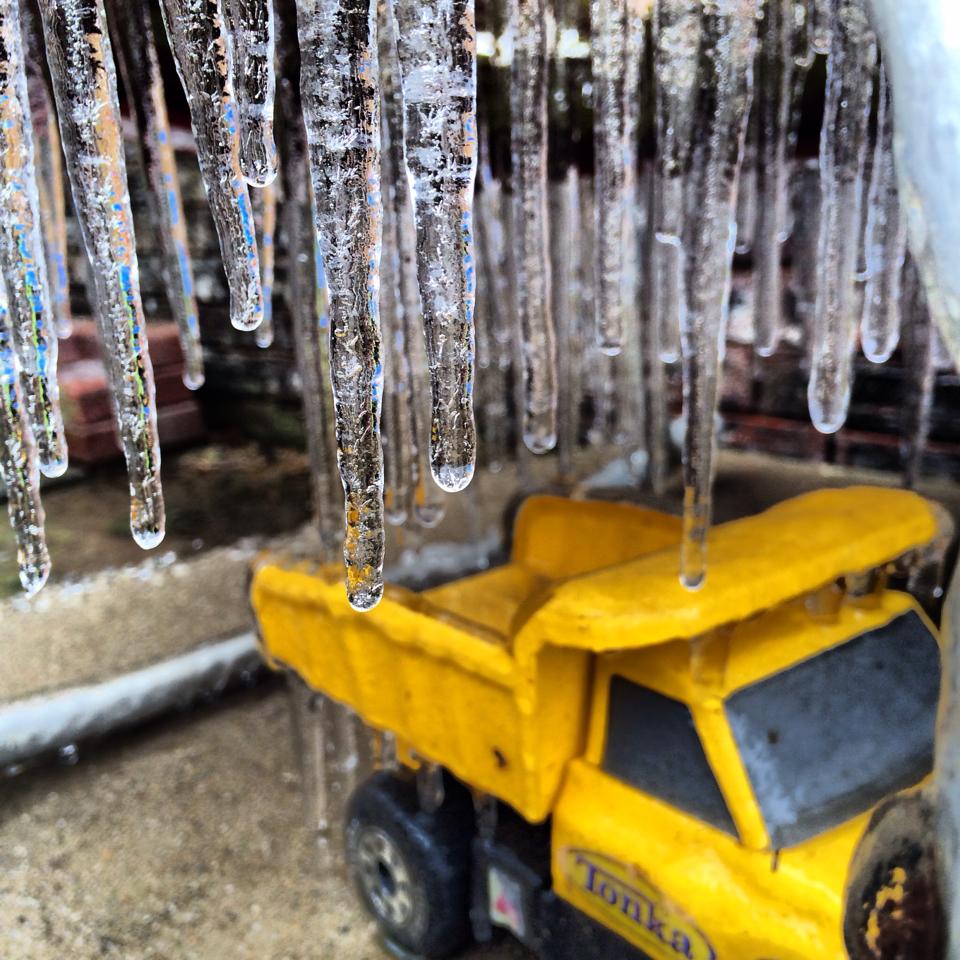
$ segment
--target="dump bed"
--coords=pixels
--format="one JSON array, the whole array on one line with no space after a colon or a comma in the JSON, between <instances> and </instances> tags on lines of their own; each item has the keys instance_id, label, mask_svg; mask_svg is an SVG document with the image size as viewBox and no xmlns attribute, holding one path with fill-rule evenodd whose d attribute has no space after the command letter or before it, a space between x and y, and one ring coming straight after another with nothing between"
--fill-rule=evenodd
<instances>
[{"instance_id":1,"label":"dump bed","mask_svg":"<svg viewBox=\"0 0 960 960\"><path fill-rule=\"evenodd\" d=\"M538 497L529 499L519 514L510 564L418 594L390 585L377 608L358 614L347 603L339 567L316 572L267 564L257 571L252 592L265 654L274 665L291 668L311 686L352 707L373 727L390 730L425 759L441 763L464 781L511 804L532 822L548 816L567 760L583 753L591 656L698 636L803 594L843 575L876 567L932 540L937 530L931 506L913 493L877 488L820 491L782 504L760 515L720 526L710 533L707 585L693 594L677 583L680 524L677 518L638 507Z\"/></svg>"}]
</instances>

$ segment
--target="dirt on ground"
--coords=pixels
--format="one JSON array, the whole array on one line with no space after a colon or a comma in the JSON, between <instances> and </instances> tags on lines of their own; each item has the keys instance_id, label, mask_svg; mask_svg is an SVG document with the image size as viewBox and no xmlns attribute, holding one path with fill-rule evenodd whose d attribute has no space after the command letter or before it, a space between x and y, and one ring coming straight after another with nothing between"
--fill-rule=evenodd
<instances>
[{"instance_id":1,"label":"dirt on ground","mask_svg":"<svg viewBox=\"0 0 960 960\"><path fill-rule=\"evenodd\" d=\"M301 800L299 763L293 749L286 692L272 683L268 688L232 696L218 704L81 752L75 766L44 768L3 782L0 806L0 955L6 960L381 960L387 955L347 881L338 873L324 873L313 839L306 828ZM507 939L465 953L469 960L530 960L530 955Z\"/></svg>"}]
</instances>

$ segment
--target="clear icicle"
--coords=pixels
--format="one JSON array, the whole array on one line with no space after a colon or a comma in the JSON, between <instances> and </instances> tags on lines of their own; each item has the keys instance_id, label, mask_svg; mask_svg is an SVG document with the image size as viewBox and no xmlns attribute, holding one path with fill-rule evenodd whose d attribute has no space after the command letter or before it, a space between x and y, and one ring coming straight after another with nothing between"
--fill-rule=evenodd
<instances>
[{"instance_id":1,"label":"clear icicle","mask_svg":"<svg viewBox=\"0 0 960 960\"><path fill-rule=\"evenodd\" d=\"M828 55L831 51L833 32L832 5L833 0L811 0L812 8L811 45L815 54Z\"/></svg>"},{"instance_id":2,"label":"clear icicle","mask_svg":"<svg viewBox=\"0 0 960 960\"><path fill-rule=\"evenodd\" d=\"M72 326L67 253L66 208L61 148L58 127L47 76L41 27L35 5L31 2L21 4L22 28L25 49L28 92L33 130L34 156L37 172L37 185L46 254L48 283L57 334L61 339L69 336Z\"/></svg>"},{"instance_id":3,"label":"clear icicle","mask_svg":"<svg viewBox=\"0 0 960 960\"><path fill-rule=\"evenodd\" d=\"M712 489L716 442L715 427L723 340L725 333L735 231L736 185L750 102L758 0L724 0L702 6L702 27L698 73L698 97L693 122L693 138L686 192L688 206L699 214L686 220L684 232L686 307L681 335L683 370L683 396L686 425L683 448L684 516L680 580L691 590L702 585L706 570L706 540L712 512Z\"/></svg>"},{"instance_id":4,"label":"clear icicle","mask_svg":"<svg viewBox=\"0 0 960 960\"><path fill-rule=\"evenodd\" d=\"M4 287L0 282L0 472L6 488L8 513L16 538L20 581L27 595L31 596L41 589L49 574L50 562L44 535L44 514L40 499L36 451L31 432L25 421L18 366L12 343L12 334Z\"/></svg>"},{"instance_id":5,"label":"clear icicle","mask_svg":"<svg viewBox=\"0 0 960 960\"><path fill-rule=\"evenodd\" d=\"M229 74L229 53L226 42L222 9L219 0L160 0L167 35L189 106L200 166L212 215L218 234L230 296L230 315L233 326L240 330L254 329L263 319L263 305L257 248L249 190L240 166L240 139L238 111Z\"/></svg>"},{"instance_id":6,"label":"clear icicle","mask_svg":"<svg viewBox=\"0 0 960 960\"><path fill-rule=\"evenodd\" d=\"M96 295L96 314L114 400L120 440L126 461L131 495L131 531L136 542L145 549L157 545L164 536L164 510L160 479L160 460L152 368L150 362L140 289L133 223L129 200L113 58L102 5L98 0L41 0L40 6L67 167L75 209L91 265Z\"/></svg>"},{"instance_id":7,"label":"clear icicle","mask_svg":"<svg viewBox=\"0 0 960 960\"><path fill-rule=\"evenodd\" d=\"M432 391L431 466L434 478L442 489L453 492L463 489L473 476L477 447L473 412L475 264L473 258L473 196L477 159L476 95L476 44L473 0L394 0L405 119L406 159L412 187L417 234L418 272Z\"/></svg>"},{"instance_id":8,"label":"clear icicle","mask_svg":"<svg viewBox=\"0 0 960 960\"><path fill-rule=\"evenodd\" d=\"M516 269L516 309L523 364L523 442L534 453L543 453L555 447L558 397L555 334L550 299L547 176L547 21L546 0L510 0L510 12L515 34L511 71L511 145L513 161L513 223Z\"/></svg>"},{"instance_id":9,"label":"clear icicle","mask_svg":"<svg viewBox=\"0 0 960 960\"><path fill-rule=\"evenodd\" d=\"M892 91L881 66L880 77L880 95L877 121L878 131L868 202L866 241L867 280L861 322L861 342L863 351L869 360L879 363L887 361L896 349L900 336L900 281L906 255L906 218L902 216L894 161Z\"/></svg>"},{"instance_id":10,"label":"clear icicle","mask_svg":"<svg viewBox=\"0 0 960 960\"><path fill-rule=\"evenodd\" d=\"M273 298L276 250L276 229L278 198L276 183L272 182L252 192L252 197L259 238L259 253L261 285L263 296L263 318L255 333L255 342L258 347L265 349L272 345L274 338L273 309Z\"/></svg>"},{"instance_id":11,"label":"clear icicle","mask_svg":"<svg viewBox=\"0 0 960 960\"><path fill-rule=\"evenodd\" d=\"M904 317L905 347L905 375L903 389L903 420L901 432L901 454L904 474L903 481L906 488L915 488L921 476L923 458L930 430L930 422L936 370L935 357L936 328L932 322L925 292L914 259L908 256L903 268L902 285L902 308Z\"/></svg>"},{"instance_id":12,"label":"clear icicle","mask_svg":"<svg viewBox=\"0 0 960 960\"><path fill-rule=\"evenodd\" d=\"M301 95L308 140L313 189L315 229L329 288L331 333L330 363L335 404L339 470L345 493L346 524L344 546L348 599L356 609L369 609L378 603L383 591L382 571L384 552L383 465L379 431L382 378L378 308L381 234L380 159L380 107L375 3L370 0L301 0L297 6L301 62Z\"/></svg>"},{"instance_id":13,"label":"clear icicle","mask_svg":"<svg viewBox=\"0 0 960 960\"><path fill-rule=\"evenodd\" d=\"M627 77L629 62L638 53L627 48L627 0L591 0L591 57L594 123L596 248L595 253L595 300L597 344L608 355L618 354L623 346L625 302L622 280L627 263L624 244L626 231L628 179L632 173L633 153L627 131Z\"/></svg>"},{"instance_id":14,"label":"clear icicle","mask_svg":"<svg viewBox=\"0 0 960 960\"><path fill-rule=\"evenodd\" d=\"M162 255L162 272L168 301L177 325L184 360L183 381L188 388L197 389L204 383L203 358L186 220L181 197L175 153L171 139L163 81L157 54L150 11L147 5L126 0L108 0L108 10L117 61L126 90L131 91L129 100L137 128L140 160L148 182L148 200Z\"/></svg>"},{"instance_id":15,"label":"clear icicle","mask_svg":"<svg viewBox=\"0 0 960 960\"><path fill-rule=\"evenodd\" d=\"M252 186L263 187L273 182L278 170L277 148L274 139L274 111L275 85L273 0L220 0L224 3L228 25L233 83L238 111L240 131L240 165L247 182Z\"/></svg>"},{"instance_id":16,"label":"clear icicle","mask_svg":"<svg viewBox=\"0 0 960 960\"><path fill-rule=\"evenodd\" d=\"M416 337L422 337L416 287L416 269L410 261L415 259L415 241L411 225L412 212L403 143L403 111L394 24L389 2L381 2L378 9L382 111L381 136L382 152L383 240L380 307L384 346L385 489L384 506L387 521L398 526L414 515L414 497L419 481L418 445L425 436L418 428L410 343ZM403 262L401 252L404 241L401 233L406 233L407 262Z\"/></svg>"},{"instance_id":17,"label":"clear icicle","mask_svg":"<svg viewBox=\"0 0 960 960\"><path fill-rule=\"evenodd\" d=\"M792 15L791 32L792 36L791 43L793 66L799 69L800 76L804 76L806 71L812 66L816 52L813 46L813 34L816 0L786 0L789 6L789 11L788 15Z\"/></svg>"},{"instance_id":18,"label":"clear icicle","mask_svg":"<svg viewBox=\"0 0 960 960\"><path fill-rule=\"evenodd\" d=\"M853 354L857 328L854 306L856 260L859 246L860 205L872 84L871 79L876 52L875 38L869 28L861 0L832 0L834 13L832 49L828 63L827 96L820 146L822 205L818 251L819 281L813 329L808 402L813 425L823 433L834 433L844 424L850 399Z\"/></svg>"},{"instance_id":19,"label":"clear icicle","mask_svg":"<svg viewBox=\"0 0 960 960\"><path fill-rule=\"evenodd\" d=\"M39 469L46 476L57 477L67 469L67 452L56 377L57 361L57 339L47 278L46 255L42 233L30 109L18 4L10 2L0 5L0 266L7 289L11 327L21 375L25 417L36 444Z\"/></svg>"},{"instance_id":20,"label":"clear icicle","mask_svg":"<svg viewBox=\"0 0 960 960\"><path fill-rule=\"evenodd\" d=\"M793 0L764 0L756 65L756 98L754 106L757 139L756 182L757 199L753 254L754 272L754 331L756 352L763 357L771 356L777 348L781 335L782 315L781 248L786 237L788 174L786 151L792 104Z\"/></svg>"},{"instance_id":21,"label":"clear icicle","mask_svg":"<svg viewBox=\"0 0 960 960\"><path fill-rule=\"evenodd\" d=\"M657 241L653 249L652 269L654 320L659 326L660 357L671 363L679 358L681 314L683 307L683 254L681 241L684 217L684 173L691 142L691 126L695 101L698 49L702 0L657 0L654 10L654 66L656 82L656 148L654 228Z\"/></svg>"},{"instance_id":22,"label":"clear icicle","mask_svg":"<svg viewBox=\"0 0 960 960\"><path fill-rule=\"evenodd\" d=\"M821 193L819 160L811 158L798 167L795 177L794 194L794 228L792 238L793 260L792 289L794 294L796 315L804 331L803 344L809 347L816 304L819 266L818 256L819 228L821 209Z\"/></svg>"},{"instance_id":23,"label":"clear icicle","mask_svg":"<svg viewBox=\"0 0 960 960\"><path fill-rule=\"evenodd\" d=\"M758 195L756 116L756 108L749 119L738 185L736 218L737 228L735 253L742 256L750 254L754 247L754 235L757 217Z\"/></svg>"}]
</instances>

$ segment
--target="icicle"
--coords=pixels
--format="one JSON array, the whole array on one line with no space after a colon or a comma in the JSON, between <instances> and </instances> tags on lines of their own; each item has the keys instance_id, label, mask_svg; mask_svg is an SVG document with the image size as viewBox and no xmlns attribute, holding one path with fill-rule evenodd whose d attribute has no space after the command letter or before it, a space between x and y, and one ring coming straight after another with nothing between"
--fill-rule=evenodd
<instances>
[{"instance_id":1,"label":"icicle","mask_svg":"<svg viewBox=\"0 0 960 960\"><path fill-rule=\"evenodd\" d=\"M788 16L792 21L790 29L791 33L791 48L794 71L794 76L804 77L807 70L812 66L816 53L813 46L813 35L816 0L784 0L789 6Z\"/></svg>"},{"instance_id":2,"label":"icicle","mask_svg":"<svg viewBox=\"0 0 960 960\"><path fill-rule=\"evenodd\" d=\"M385 381L384 416L386 421L384 502L386 521L398 525L413 517L413 502L419 479L418 445L427 439L417 424L418 405L415 392L409 341L421 336L419 303L416 290L415 245L411 218L412 212L403 143L403 110L394 22L389 2L380 2L378 9L382 111L381 135L382 155L382 189L384 209L380 299ZM406 260L400 256L405 242L407 247Z\"/></svg>"},{"instance_id":3,"label":"icicle","mask_svg":"<svg viewBox=\"0 0 960 960\"><path fill-rule=\"evenodd\" d=\"M554 201L551 213L551 243L554 248L553 261L553 302L558 346L558 371L560 391L558 414L558 469L562 480L571 481L574 474L573 460L578 447L579 413L582 386L579 374L582 360L580 345L578 341L580 320L579 304L578 251L582 231L579 204L580 182L577 168L571 165L563 182L552 187Z\"/></svg>"},{"instance_id":4,"label":"icicle","mask_svg":"<svg viewBox=\"0 0 960 960\"><path fill-rule=\"evenodd\" d=\"M180 191L175 154L171 138L162 76L157 56L150 11L147 5L126 0L109 0L108 7L118 64L137 127L140 158L148 183L148 199L162 254L163 276L168 301L177 325L184 360L183 381L188 388L197 389L204 383L203 358L186 223Z\"/></svg>"},{"instance_id":5,"label":"icicle","mask_svg":"<svg viewBox=\"0 0 960 960\"><path fill-rule=\"evenodd\" d=\"M892 91L881 66L877 140L868 202L869 208L866 242L867 264L867 280L861 324L861 341L864 354L873 362L884 363L894 353L900 337L900 281L906 255L906 221L901 212L893 149L893 111L891 101Z\"/></svg>"},{"instance_id":6,"label":"icicle","mask_svg":"<svg viewBox=\"0 0 960 960\"><path fill-rule=\"evenodd\" d=\"M926 297L916 264L912 257L908 256L903 266L902 287L902 309L904 318L905 346L905 375L903 387L903 420L901 432L901 456L904 474L903 481L905 486L912 489L916 487L921 475L923 457L928 440L936 370L935 353L936 329L932 322Z\"/></svg>"},{"instance_id":7,"label":"icicle","mask_svg":"<svg viewBox=\"0 0 960 960\"><path fill-rule=\"evenodd\" d=\"M240 165L247 182L253 186L263 187L273 182L278 170L277 151L274 139L274 108L275 84L273 0L223 0L227 17L234 94L236 98L240 128Z\"/></svg>"},{"instance_id":8,"label":"icicle","mask_svg":"<svg viewBox=\"0 0 960 960\"><path fill-rule=\"evenodd\" d=\"M860 198L867 139L867 127L872 87L870 80L876 52L874 35L870 32L861 0L832 0L834 13L832 49L828 63L827 96L820 147L822 207L818 253L819 281L814 323L808 400L812 422L823 433L834 433L844 424L849 404L856 325L854 310L854 277L859 242Z\"/></svg>"},{"instance_id":9,"label":"icicle","mask_svg":"<svg viewBox=\"0 0 960 960\"><path fill-rule=\"evenodd\" d=\"M44 536L44 515L39 492L39 479L35 447L31 433L25 421L18 366L14 352L5 290L0 282L0 471L7 493L7 508L16 539L20 581L27 595L31 596L41 589L49 575L50 563Z\"/></svg>"},{"instance_id":10,"label":"icicle","mask_svg":"<svg viewBox=\"0 0 960 960\"><path fill-rule=\"evenodd\" d=\"M114 399L120 440L126 460L131 496L131 528L134 539L143 549L157 545L164 535L164 511L160 480L160 462L153 380L140 292L133 222L130 208L114 67L103 7L99 0L41 0L40 6L67 167L75 209L91 265L96 294L96 313Z\"/></svg>"},{"instance_id":11,"label":"icicle","mask_svg":"<svg viewBox=\"0 0 960 960\"><path fill-rule=\"evenodd\" d=\"M263 318L255 333L255 341L257 346L264 349L272 345L274 338L273 311L273 295L275 264L277 208L278 202L276 183L272 182L254 191L252 198L260 242L259 253L261 284L263 295Z\"/></svg>"},{"instance_id":12,"label":"icicle","mask_svg":"<svg viewBox=\"0 0 960 960\"><path fill-rule=\"evenodd\" d=\"M797 170L794 188L794 228L791 242L793 254L792 288L794 294L796 315L803 328L803 344L809 348L817 296L819 265L818 257L819 227L821 208L821 193L819 160L810 158Z\"/></svg>"},{"instance_id":13,"label":"icicle","mask_svg":"<svg viewBox=\"0 0 960 960\"><path fill-rule=\"evenodd\" d=\"M786 151L793 92L792 78L793 0L764 0L756 69L756 99L755 104L757 140L756 176L757 202L754 236L754 314L755 348L759 356L768 357L775 352L780 339L782 320L781 246L786 237L788 182Z\"/></svg>"},{"instance_id":14,"label":"icicle","mask_svg":"<svg viewBox=\"0 0 960 960\"><path fill-rule=\"evenodd\" d=\"M684 534L681 552L681 581L691 590L702 585L705 574L706 537L711 517L715 445L715 419L718 399L722 344L725 333L732 257L735 240L736 183L750 102L756 18L759 0L724 0L703 6L698 78L699 93L692 126L693 134L686 196L688 208L698 212L686 220L683 243L686 259L686 309L681 333L685 429L684 444Z\"/></svg>"},{"instance_id":15,"label":"icicle","mask_svg":"<svg viewBox=\"0 0 960 960\"><path fill-rule=\"evenodd\" d=\"M329 288L331 333L330 360L337 424L338 463L345 493L346 528L344 545L348 598L355 609L370 609L381 599L384 544L383 509L383 467L379 430L382 378L378 308L381 233L380 160L380 114L375 4L370 0L301 0L297 8L301 57L301 97L308 139L314 198L315 228Z\"/></svg>"},{"instance_id":16,"label":"icicle","mask_svg":"<svg viewBox=\"0 0 960 960\"><path fill-rule=\"evenodd\" d=\"M25 418L36 444L39 469L45 476L57 477L67 469L67 453L56 378L57 342L47 278L46 257L41 226L30 109L18 5L10 2L0 5L0 264L8 295L10 321L21 374Z\"/></svg>"},{"instance_id":17,"label":"icicle","mask_svg":"<svg viewBox=\"0 0 960 960\"><path fill-rule=\"evenodd\" d=\"M513 217L516 269L517 314L523 361L523 440L533 453L543 453L553 448L556 442L557 388L555 335L550 300L550 286L546 149L547 145L547 75L546 0L510 0L511 21L514 25L514 44L511 75L511 128L514 208Z\"/></svg>"},{"instance_id":18,"label":"icicle","mask_svg":"<svg viewBox=\"0 0 960 960\"><path fill-rule=\"evenodd\" d=\"M32 2L21 4L21 24L24 41L29 102L33 128L34 158L37 171L37 186L46 255L48 284L57 335L62 339L70 335L72 324L67 257L66 205L60 139L46 71L42 29L35 6Z\"/></svg>"},{"instance_id":19,"label":"icicle","mask_svg":"<svg viewBox=\"0 0 960 960\"><path fill-rule=\"evenodd\" d=\"M738 184L736 220L737 227L735 252L741 256L749 255L754 247L754 234L756 225L758 200L757 189L757 112L754 108L749 119Z\"/></svg>"},{"instance_id":20,"label":"icicle","mask_svg":"<svg viewBox=\"0 0 960 960\"><path fill-rule=\"evenodd\" d=\"M200 166L220 244L230 295L230 314L233 327L244 330L255 328L262 321L263 307L259 263L249 191L240 166L240 139L238 111L229 74L229 56L224 33L223 15L219 0L160 0L168 39L189 106Z\"/></svg>"},{"instance_id":21,"label":"icicle","mask_svg":"<svg viewBox=\"0 0 960 960\"><path fill-rule=\"evenodd\" d=\"M830 55L833 38L832 0L810 0L812 7L811 45L815 54Z\"/></svg>"},{"instance_id":22,"label":"icicle","mask_svg":"<svg viewBox=\"0 0 960 960\"><path fill-rule=\"evenodd\" d=\"M702 0L657 0L654 13L657 145L654 226L657 242L653 250L652 274L655 321L659 328L660 356L663 361L672 362L679 358L681 315L683 304L683 254L681 244L684 204L684 173L691 144L691 126L694 108Z\"/></svg>"},{"instance_id":23,"label":"icicle","mask_svg":"<svg viewBox=\"0 0 960 960\"><path fill-rule=\"evenodd\" d=\"M477 155L475 29L473 0L394 0L405 119L406 158L412 186L417 233L418 273L432 390L431 465L434 478L441 488L452 492L463 489L473 476L476 449L473 402L475 264L473 260L472 211Z\"/></svg>"},{"instance_id":24,"label":"icicle","mask_svg":"<svg viewBox=\"0 0 960 960\"><path fill-rule=\"evenodd\" d=\"M629 61L637 52L626 48L627 20L627 0L591 0L591 57L594 123L596 248L595 253L595 299L597 344L608 355L618 354L622 348L624 333L624 298L621 284L627 263L624 246L625 234L627 181L634 156L627 139L626 122L627 93L625 84Z\"/></svg>"}]
</instances>

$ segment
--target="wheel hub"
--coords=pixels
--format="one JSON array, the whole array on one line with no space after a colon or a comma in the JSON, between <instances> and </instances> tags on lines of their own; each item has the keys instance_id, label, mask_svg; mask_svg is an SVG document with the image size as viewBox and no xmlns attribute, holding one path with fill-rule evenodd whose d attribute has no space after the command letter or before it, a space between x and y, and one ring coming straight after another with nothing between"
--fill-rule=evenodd
<instances>
[{"instance_id":1,"label":"wheel hub","mask_svg":"<svg viewBox=\"0 0 960 960\"><path fill-rule=\"evenodd\" d=\"M368 827L362 832L357 845L357 864L360 883L378 917L393 927L403 927L409 922L414 910L410 873L396 844L380 828Z\"/></svg>"}]
</instances>

